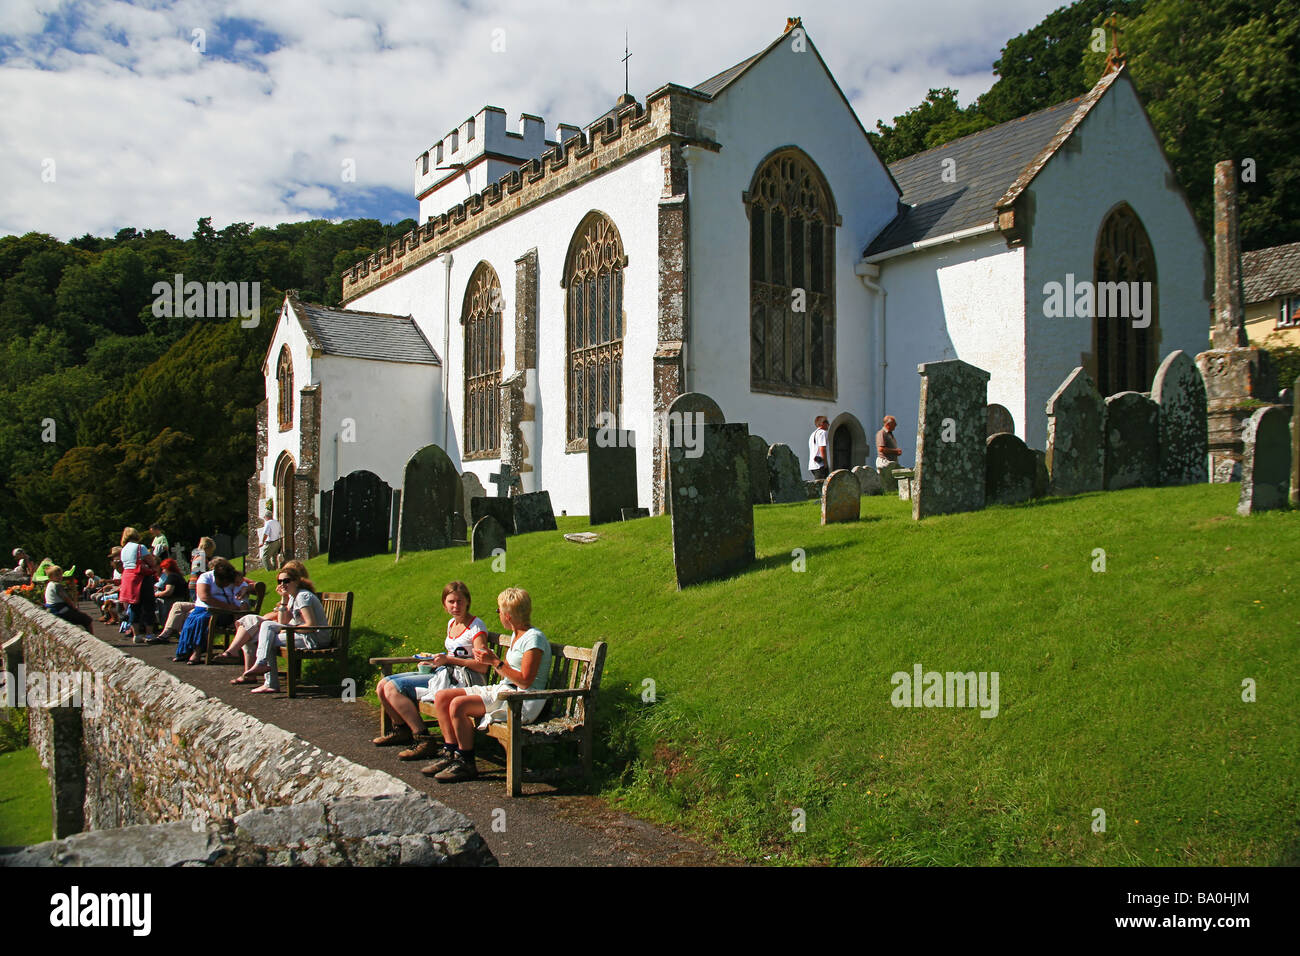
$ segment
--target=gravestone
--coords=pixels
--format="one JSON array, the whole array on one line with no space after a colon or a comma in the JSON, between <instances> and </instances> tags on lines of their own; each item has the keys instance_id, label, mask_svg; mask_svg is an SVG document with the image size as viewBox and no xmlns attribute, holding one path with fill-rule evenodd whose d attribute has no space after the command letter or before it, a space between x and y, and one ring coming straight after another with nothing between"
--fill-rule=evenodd
<instances>
[{"instance_id":1,"label":"gravestone","mask_svg":"<svg viewBox=\"0 0 1300 956\"><path fill-rule=\"evenodd\" d=\"M1291 429L1292 451L1290 490L1289 502L1292 508L1300 508L1300 408L1293 407L1293 412L1291 420ZM1293 394L1300 394L1300 377L1296 378Z\"/></svg>"},{"instance_id":2,"label":"gravestone","mask_svg":"<svg viewBox=\"0 0 1300 956\"><path fill-rule=\"evenodd\" d=\"M333 485L329 563L340 562L387 552L391 501L391 487L371 471L359 470L337 479Z\"/></svg>"},{"instance_id":3,"label":"gravestone","mask_svg":"<svg viewBox=\"0 0 1300 956\"><path fill-rule=\"evenodd\" d=\"M776 503L793 502L807 500L807 494L801 475L799 463L792 450L784 443L775 443L768 448L766 465L768 472L771 502Z\"/></svg>"},{"instance_id":4,"label":"gravestone","mask_svg":"<svg viewBox=\"0 0 1300 956\"><path fill-rule=\"evenodd\" d=\"M858 521L860 516L861 485L850 470L840 469L831 473L824 482L821 498L821 524Z\"/></svg>"},{"instance_id":5,"label":"gravestone","mask_svg":"<svg viewBox=\"0 0 1300 956\"><path fill-rule=\"evenodd\" d=\"M1046 462L1046 452L1036 449L1032 451L1035 457L1035 478L1033 498L1041 498L1047 496L1050 486L1050 477Z\"/></svg>"},{"instance_id":6,"label":"gravestone","mask_svg":"<svg viewBox=\"0 0 1300 956\"><path fill-rule=\"evenodd\" d=\"M725 419L720 407L710 396L699 392L688 392L680 395L669 405L664 420L662 455L659 466L664 478L663 486L667 490L669 482L669 450L672 446L693 444L699 439L701 424L723 424ZM667 492L664 497L664 513L670 513L672 505L671 494Z\"/></svg>"},{"instance_id":7,"label":"gravestone","mask_svg":"<svg viewBox=\"0 0 1300 956\"><path fill-rule=\"evenodd\" d=\"M1106 398L1105 490L1115 490L1133 487L1150 487L1159 484L1159 407L1153 400L1135 391L1126 391Z\"/></svg>"},{"instance_id":8,"label":"gravestone","mask_svg":"<svg viewBox=\"0 0 1300 956\"><path fill-rule=\"evenodd\" d=\"M805 495L807 500L820 500L822 491L822 487L823 481L819 479L810 479L804 481Z\"/></svg>"},{"instance_id":9,"label":"gravestone","mask_svg":"<svg viewBox=\"0 0 1300 956\"><path fill-rule=\"evenodd\" d=\"M875 468L869 465L861 465L853 468L852 472L859 482L860 494L873 496L882 494L881 478Z\"/></svg>"},{"instance_id":10,"label":"gravestone","mask_svg":"<svg viewBox=\"0 0 1300 956\"><path fill-rule=\"evenodd\" d=\"M916 520L935 515L980 510L985 504L985 465L987 430L987 389L990 373L957 359L920 364L921 385L916 460L917 481L912 496L913 516Z\"/></svg>"},{"instance_id":11,"label":"gravestone","mask_svg":"<svg viewBox=\"0 0 1300 956\"><path fill-rule=\"evenodd\" d=\"M556 531L557 527L550 497L548 490L539 492L519 494L512 499L513 505L514 528L517 535L539 531Z\"/></svg>"},{"instance_id":12,"label":"gravestone","mask_svg":"<svg viewBox=\"0 0 1300 956\"><path fill-rule=\"evenodd\" d=\"M588 431L588 474L589 520L592 526L621 519L621 508L637 506L637 486L635 432L591 427Z\"/></svg>"},{"instance_id":13,"label":"gravestone","mask_svg":"<svg viewBox=\"0 0 1300 956\"><path fill-rule=\"evenodd\" d=\"M468 528L466 520L463 515L458 512L453 515L452 536L453 542L458 543L468 543Z\"/></svg>"},{"instance_id":14,"label":"gravestone","mask_svg":"<svg viewBox=\"0 0 1300 956\"><path fill-rule=\"evenodd\" d=\"M593 543L598 540L599 535L593 532L578 532L574 533L567 533L563 536L565 540L576 543L583 544Z\"/></svg>"},{"instance_id":15,"label":"gravestone","mask_svg":"<svg viewBox=\"0 0 1300 956\"><path fill-rule=\"evenodd\" d=\"M1289 387L1280 390L1276 404L1283 405L1294 408L1294 398L1295 392L1293 388Z\"/></svg>"},{"instance_id":16,"label":"gravestone","mask_svg":"<svg viewBox=\"0 0 1300 956\"><path fill-rule=\"evenodd\" d=\"M467 517L470 513L470 500L475 497L487 497L487 492L482 482L475 473L467 471L460 476L462 495L458 507L461 515Z\"/></svg>"},{"instance_id":17,"label":"gravestone","mask_svg":"<svg viewBox=\"0 0 1300 956\"><path fill-rule=\"evenodd\" d=\"M1037 456L1019 437L1009 433L998 433L987 438L986 461L986 504L1017 504L1028 500L1034 495L1037 469Z\"/></svg>"},{"instance_id":18,"label":"gravestone","mask_svg":"<svg viewBox=\"0 0 1300 956\"><path fill-rule=\"evenodd\" d=\"M1076 367L1048 400L1046 407L1048 418L1048 439L1046 453L1046 465L1049 475L1049 490L1052 495L1063 496L1103 489L1105 476L1105 419L1106 407L1093 382L1082 367Z\"/></svg>"},{"instance_id":19,"label":"gravestone","mask_svg":"<svg viewBox=\"0 0 1300 956\"><path fill-rule=\"evenodd\" d=\"M638 507L636 508L623 508L621 511L622 520L626 521L649 517L649 508Z\"/></svg>"},{"instance_id":20,"label":"gravestone","mask_svg":"<svg viewBox=\"0 0 1300 956\"><path fill-rule=\"evenodd\" d=\"M1163 360L1154 378L1151 398L1160 407L1159 428L1159 484L1164 485L1179 485L1205 483L1209 480L1208 467L1208 424L1206 387L1196 363L1182 350L1174 350Z\"/></svg>"},{"instance_id":21,"label":"gravestone","mask_svg":"<svg viewBox=\"0 0 1300 956\"><path fill-rule=\"evenodd\" d=\"M682 447L670 448L670 488L674 501L672 516L674 566L679 589L702 581L730 576L753 562L755 558L753 507L750 500L748 425L742 424L704 424L702 455L690 458Z\"/></svg>"},{"instance_id":22,"label":"gravestone","mask_svg":"<svg viewBox=\"0 0 1300 956\"><path fill-rule=\"evenodd\" d=\"M318 530L319 536L318 547L320 552L329 552L330 548L329 538L331 511L332 513L332 490L320 492L320 509L321 520Z\"/></svg>"},{"instance_id":23,"label":"gravestone","mask_svg":"<svg viewBox=\"0 0 1300 956\"><path fill-rule=\"evenodd\" d=\"M505 529L492 514L487 514L477 520L473 526L471 540L472 560L475 561L492 558L494 550L505 550L507 534Z\"/></svg>"},{"instance_id":24,"label":"gravestone","mask_svg":"<svg viewBox=\"0 0 1300 956\"><path fill-rule=\"evenodd\" d=\"M516 486L521 487L522 482L520 476L514 472L513 466L507 462L502 462L498 473L489 473L489 481L497 487L496 497L511 497Z\"/></svg>"},{"instance_id":25,"label":"gravestone","mask_svg":"<svg viewBox=\"0 0 1300 956\"><path fill-rule=\"evenodd\" d=\"M882 495L891 497L897 495L898 489L898 482L892 473L898 468L895 464L878 469L877 475L880 483Z\"/></svg>"},{"instance_id":26,"label":"gravestone","mask_svg":"<svg viewBox=\"0 0 1300 956\"><path fill-rule=\"evenodd\" d=\"M400 504L396 551L399 557L403 553L449 547L455 539L453 517L461 501L462 483L451 460L439 446L431 443L415 452L405 465L403 476L403 492Z\"/></svg>"},{"instance_id":27,"label":"gravestone","mask_svg":"<svg viewBox=\"0 0 1300 956\"><path fill-rule=\"evenodd\" d=\"M1004 406L995 403L987 406L986 410L987 418L987 436L992 436L1001 433L1014 433L1015 429L1013 416Z\"/></svg>"},{"instance_id":28,"label":"gravestone","mask_svg":"<svg viewBox=\"0 0 1300 956\"><path fill-rule=\"evenodd\" d=\"M750 434L748 440L749 467L751 486L751 503L756 504L766 504L771 502L771 493L767 462L768 445L761 436Z\"/></svg>"},{"instance_id":29,"label":"gravestone","mask_svg":"<svg viewBox=\"0 0 1300 956\"><path fill-rule=\"evenodd\" d=\"M492 515L497 521L507 535L515 533L515 509L514 498L489 497L473 498L470 503L469 525L471 529L477 526L478 522L486 515Z\"/></svg>"},{"instance_id":30,"label":"gravestone","mask_svg":"<svg viewBox=\"0 0 1300 956\"><path fill-rule=\"evenodd\" d=\"M1238 515L1247 515L1266 510L1285 509L1288 504L1288 491L1292 453L1292 441L1289 427L1293 411L1285 406L1273 405L1258 410L1248 419L1243 434L1243 456L1240 500L1237 509Z\"/></svg>"},{"instance_id":31,"label":"gravestone","mask_svg":"<svg viewBox=\"0 0 1300 956\"><path fill-rule=\"evenodd\" d=\"M398 548L398 540L401 510L401 503L402 493L401 489L393 489L390 511L389 548L399 555Z\"/></svg>"},{"instance_id":32,"label":"gravestone","mask_svg":"<svg viewBox=\"0 0 1300 956\"><path fill-rule=\"evenodd\" d=\"M896 485L897 495L900 500L908 501L912 500L916 485L916 473L914 469L892 468L891 473Z\"/></svg>"}]
</instances>

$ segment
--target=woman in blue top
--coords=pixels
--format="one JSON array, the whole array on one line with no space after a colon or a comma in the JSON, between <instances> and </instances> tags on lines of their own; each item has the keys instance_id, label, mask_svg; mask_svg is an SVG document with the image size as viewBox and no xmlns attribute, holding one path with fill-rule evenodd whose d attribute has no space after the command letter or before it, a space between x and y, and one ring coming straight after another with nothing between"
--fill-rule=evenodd
<instances>
[{"instance_id":1,"label":"woman in blue top","mask_svg":"<svg viewBox=\"0 0 1300 956\"><path fill-rule=\"evenodd\" d=\"M506 719L507 703L499 697L505 691L546 689L552 654L550 645L544 634L531 626L531 598L527 591L519 588L507 588L498 596L498 615L504 628L513 634L504 661L490 650L474 650L475 659L496 669L504 680L493 685L445 689L435 695L434 702L444 742L444 756L422 771L445 783L474 779L477 775L474 752L475 721L482 727ZM522 718L524 723L534 722L545 705L545 700L528 700L523 703Z\"/></svg>"}]
</instances>

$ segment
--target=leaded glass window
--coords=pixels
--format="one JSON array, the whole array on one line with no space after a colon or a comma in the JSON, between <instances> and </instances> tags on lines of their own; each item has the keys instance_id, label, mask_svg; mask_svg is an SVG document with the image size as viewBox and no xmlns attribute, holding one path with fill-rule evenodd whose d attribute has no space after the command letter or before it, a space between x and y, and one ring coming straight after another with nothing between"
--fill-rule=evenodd
<instances>
[{"instance_id":1,"label":"leaded glass window","mask_svg":"<svg viewBox=\"0 0 1300 956\"><path fill-rule=\"evenodd\" d=\"M1141 221L1128 204L1120 204L1104 219L1098 235L1095 257L1094 343L1095 379L1100 395L1107 396L1128 390L1143 392L1151 388L1157 360L1158 332L1156 267L1153 249ZM1129 315L1101 315L1100 284L1112 282L1150 282L1150 324L1143 328L1134 328L1134 314L1130 305Z\"/></svg>"},{"instance_id":2,"label":"leaded glass window","mask_svg":"<svg viewBox=\"0 0 1300 956\"><path fill-rule=\"evenodd\" d=\"M624 324L623 297L626 260L620 236L612 221L599 212L592 212L581 222L570 245L564 276L567 317L567 451L586 451L587 429L600 426L596 416L605 411L618 418L622 399L622 369Z\"/></svg>"},{"instance_id":3,"label":"leaded glass window","mask_svg":"<svg viewBox=\"0 0 1300 956\"><path fill-rule=\"evenodd\" d=\"M472 274L466 290L461 319L464 330L464 457L469 458L486 458L499 456L500 444L500 386L503 360L502 341L502 321L503 299L498 275L488 263L481 261Z\"/></svg>"},{"instance_id":4,"label":"leaded glass window","mask_svg":"<svg viewBox=\"0 0 1300 956\"><path fill-rule=\"evenodd\" d=\"M277 364L277 400L279 429L283 431L291 429L293 425L293 370L290 352L287 345L282 347Z\"/></svg>"}]
</instances>

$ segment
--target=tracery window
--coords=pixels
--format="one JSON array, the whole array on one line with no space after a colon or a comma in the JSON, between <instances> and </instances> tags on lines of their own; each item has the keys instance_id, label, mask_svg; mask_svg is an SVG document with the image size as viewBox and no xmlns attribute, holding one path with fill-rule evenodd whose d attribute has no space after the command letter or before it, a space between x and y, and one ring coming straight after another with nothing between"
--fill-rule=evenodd
<instances>
[{"instance_id":1,"label":"tracery window","mask_svg":"<svg viewBox=\"0 0 1300 956\"><path fill-rule=\"evenodd\" d=\"M472 274L466 290L461 319L464 330L464 404L463 455L467 458L488 458L498 456L500 448L500 403L499 390L502 368L502 311L504 306L499 279L491 265L481 261Z\"/></svg>"},{"instance_id":2,"label":"tracery window","mask_svg":"<svg viewBox=\"0 0 1300 956\"><path fill-rule=\"evenodd\" d=\"M750 222L750 313L751 389L757 391L801 396L834 398L836 389L834 267L835 229L839 223L831 191L816 164L800 149L789 147L774 152L760 165L744 198Z\"/></svg>"},{"instance_id":3,"label":"tracery window","mask_svg":"<svg viewBox=\"0 0 1300 956\"><path fill-rule=\"evenodd\" d=\"M293 425L293 370L290 352L287 345L282 347L278 358L276 375L278 396L277 400L279 429L283 431L291 429Z\"/></svg>"},{"instance_id":4,"label":"tracery window","mask_svg":"<svg viewBox=\"0 0 1300 956\"><path fill-rule=\"evenodd\" d=\"M1126 204L1119 204L1103 221L1098 234L1095 253L1096 300L1094 306L1093 337L1096 384L1101 396L1109 396L1125 390L1144 391L1151 389L1158 353L1159 329L1157 309L1158 291L1155 256L1145 229L1134 211ZM1135 313L1130 302L1127 315L1101 315L1101 282L1150 282L1150 296L1142 295L1150 307L1149 324L1142 328L1134 328Z\"/></svg>"},{"instance_id":5,"label":"tracery window","mask_svg":"<svg viewBox=\"0 0 1300 956\"><path fill-rule=\"evenodd\" d=\"M590 212L579 225L570 244L565 267L563 285L566 291L567 362L567 451L586 451L588 427L599 427L597 417L602 411L618 417L622 400L622 369L624 322L623 303L624 277L627 261L619 233L610 219L600 212Z\"/></svg>"}]
</instances>

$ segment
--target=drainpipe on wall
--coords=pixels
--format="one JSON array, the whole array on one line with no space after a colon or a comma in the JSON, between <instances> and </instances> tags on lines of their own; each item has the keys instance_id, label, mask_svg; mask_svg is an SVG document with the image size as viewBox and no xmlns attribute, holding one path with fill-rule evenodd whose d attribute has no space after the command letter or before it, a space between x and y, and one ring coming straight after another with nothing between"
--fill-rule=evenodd
<instances>
[{"instance_id":1,"label":"drainpipe on wall","mask_svg":"<svg viewBox=\"0 0 1300 956\"><path fill-rule=\"evenodd\" d=\"M855 265L855 273L861 280L866 288L874 294L876 345L875 350L879 366L878 410L875 418L878 422L888 413L886 409L886 375L887 371L886 348L886 315L887 293L878 282L880 271L879 265L868 262L864 259ZM870 457L874 461L876 449L872 447Z\"/></svg>"},{"instance_id":2,"label":"drainpipe on wall","mask_svg":"<svg viewBox=\"0 0 1300 956\"><path fill-rule=\"evenodd\" d=\"M441 257L445 266L444 284L445 290L444 313L444 338L442 358L442 393L444 413L442 431L442 447L445 453L448 449L449 419L449 364L450 278L453 259L451 252L445 252Z\"/></svg>"}]
</instances>

